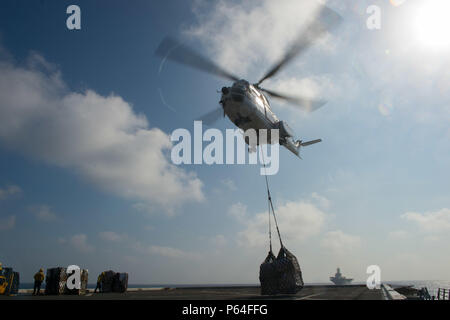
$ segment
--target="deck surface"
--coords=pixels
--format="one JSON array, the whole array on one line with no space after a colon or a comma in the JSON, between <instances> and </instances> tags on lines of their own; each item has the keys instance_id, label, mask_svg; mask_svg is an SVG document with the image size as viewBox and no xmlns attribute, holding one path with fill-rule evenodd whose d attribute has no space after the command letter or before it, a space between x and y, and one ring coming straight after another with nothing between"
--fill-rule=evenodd
<instances>
[{"instance_id":1,"label":"deck surface","mask_svg":"<svg viewBox=\"0 0 450 320\"><path fill-rule=\"evenodd\" d=\"M134 290L123 294L113 293L98 293L94 294L90 293L84 296L33 296L29 294L21 294L11 297L0 297L1 299L71 300L73 299L80 300L126 300L130 299L145 300L263 300L267 299L286 300L382 300L382 295L381 290L369 290L366 286L362 285L336 286L334 285L319 285L315 286L306 286L295 295L287 295L261 296L259 287L209 287L187 288L178 288L150 290Z\"/></svg>"}]
</instances>

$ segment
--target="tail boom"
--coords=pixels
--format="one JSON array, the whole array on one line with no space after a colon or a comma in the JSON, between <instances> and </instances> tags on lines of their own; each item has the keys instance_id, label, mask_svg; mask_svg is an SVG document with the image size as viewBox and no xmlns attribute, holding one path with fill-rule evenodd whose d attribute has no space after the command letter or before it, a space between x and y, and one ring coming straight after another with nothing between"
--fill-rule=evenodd
<instances>
[{"instance_id":1,"label":"tail boom","mask_svg":"<svg viewBox=\"0 0 450 320\"><path fill-rule=\"evenodd\" d=\"M322 141L321 139L312 140L312 141L303 142L300 140L295 141L292 139L285 139L281 144L287 148L290 151L296 155L301 158L300 155L300 148L303 147L318 143Z\"/></svg>"}]
</instances>

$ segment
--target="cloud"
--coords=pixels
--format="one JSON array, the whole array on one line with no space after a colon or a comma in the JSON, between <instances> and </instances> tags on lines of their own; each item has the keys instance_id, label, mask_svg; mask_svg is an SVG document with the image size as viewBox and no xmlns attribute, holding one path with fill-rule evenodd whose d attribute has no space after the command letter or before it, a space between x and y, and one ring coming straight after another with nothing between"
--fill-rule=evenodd
<instances>
[{"instance_id":1,"label":"cloud","mask_svg":"<svg viewBox=\"0 0 450 320\"><path fill-rule=\"evenodd\" d=\"M397 230L389 233L388 236L390 239L397 240L401 240L405 239L410 235L404 230Z\"/></svg>"},{"instance_id":2,"label":"cloud","mask_svg":"<svg viewBox=\"0 0 450 320\"><path fill-rule=\"evenodd\" d=\"M169 162L167 154L172 145L168 135L157 128L150 128L146 117L141 114L136 114L130 104L117 95L102 96L89 89L84 92L73 92L68 89L59 71L42 57L36 54L32 54L26 66L21 68L9 60L0 60L0 144L10 149L53 165L74 170L82 175L85 179L102 189L124 198L163 208L170 212L183 203L203 201L202 183L194 173L185 171Z\"/></svg>"},{"instance_id":3,"label":"cloud","mask_svg":"<svg viewBox=\"0 0 450 320\"><path fill-rule=\"evenodd\" d=\"M121 242L128 238L126 234L120 234L110 231L99 232L99 237L103 240L109 242Z\"/></svg>"},{"instance_id":4,"label":"cloud","mask_svg":"<svg viewBox=\"0 0 450 320\"><path fill-rule=\"evenodd\" d=\"M16 195L22 192L21 188L15 185L10 185L4 188L0 188L0 200L4 200L14 195Z\"/></svg>"},{"instance_id":5,"label":"cloud","mask_svg":"<svg viewBox=\"0 0 450 320\"><path fill-rule=\"evenodd\" d=\"M401 217L406 220L415 223L421 231L431 233L435 233L446 232L450 231L450 209L444 208L437 211L421 213L411 212L404 213Z\"/></svg>"},{"instance_id":6,"label":"cloud","mask_svg":"<svg viewBox=\"0 0 450 320\"><path fill-rule=\"evenodd\" d=\"M330 206L330 201L326 198L323 196L322 196L315 192L314 191L311 195L311 197L320 207L324 209L328 209Z\"/></svg>"},{"instance_id":7,"label":"cloud","mask_svg":"<svg viewBox=\"0 0 450 320\"><path fill-rule=\"evenodd\" d=\"M226 245L227 244L227 240L224 235L220 234L211 238L211 243L216 247L222 247Z\"/></svg>"},{"instance_id":8,"label":"cloud","mask_svg":"<svg viewBox=\"0 0 450 320\"><path fill-rule=\"evenodd\" d=\"M76 234L78 235L73 235L68 241L69 245L76 249L77 250L83 253L91 253L95 251L94 247L87 243L87 236L84 234Z\"/></svg>"},{"instance_id":9,"label":"cloud","mask_svg":"<svg viewBox=\"0 0 450 320\"><path fill-rule=\"evenodd\" d=\"M228 215L229 215L235 219L240 222L245 222L245 221L247 217L247 206L239 202L230 206L230 207L228 210Z\"/></svg>"},{"instance_id":10,"label":"cloud","mask_svg":"<svg viewBox=\"0 0 450 320\"><path fill-rule=\"evenodd\" d=\"M360 237L351 235L345 233L340 230L335 231L331 231L327 232L321 242L321 245L325 248L329 249L332 252L336 254L350 253L361 246L361 241Z\"/></svg>"},{"instance_id":11,"label":"cloud","mask_svg":"<svg viewBox=\"0 0 450 320\"><path fill-rule=\"evenodd\" d=\"M237 189L236 185L235 185L234 181L228 178L221 180L221 183L231 191L236 191Z\"/></svg>"},{"instance_id":12,"label":"cloud","mask_svg":"<svg viewBox=\"0 0 450 320\"><path fill-rule=\"evenodd\" d=\"M440 237L434 235L430 235L425 237L424 236L424 241L430 243L435 243L439 241L440 241Z\"/></svg>"},{"instance_id":13,"label":"cloud","mask_svg":"<svg viewBox=\"0 0 450 320\"><path fill-rule=\"evenodd\" d=\"M253 75L258 77L262 76L261 65L269 66L279 60L287 48L297 36L298 32L315 14L317 10L317 4L311 1L288 0L275 2L270 0L260 1L236 1L232 3L228 1L217 1L211 6L209 2L198 1L193 9L199 23L186 31L188 35L201 41L210 52L214 60L231 70L236 72L242 76L251 69ZM325 36L318 44L325 48L329 48L330 44Z\"/></svg>"},{"instance_id":14,"label":"cloud","mask_svg":"<svg viewBox=\"0 0 450 320\"><path fill-rule=\"evenodd\" d=\"M196 255L192 253L186 252L179 249L174 248L170 247L158 246L153 245L148 248L149 253L161 255L166 257L175 258L183 257L184 258L192 258L196 257Z\"/></svg>"},{"instance_id":15,"label":"cloud","mask_svg":"<svg viewBox=\"0 0 450 320\"><path fill-rule=\"evenodd\" d=\"M275 208L276 215L282 238L290 242L302 242L310 237L318 234L321 230L325 222L326 214L313 204L307 201L301 200L297 201L291 201ZM229 211L231 215L237 218L245 227L243 231L239 232L239 244L244 246L253 247L261 246L266 244L268 239L268 215L267 211L252 216L248 215L246 207L239 203L232 206ZM273 237L276 237L276 230L272 216L272 227Z\"/></svg>"},{"instance_id":16,"label":"cloud","mask_svg":"<svg viewBox=\"0 0 450 320\"><path fill-rule=\"evenodd\" d=\"M311 21L319 21L318 17L319 3L315 1L305 1L289 0L277 1L265 0L235 1L231 4L226 0L211 2L197 1L193 9L198 21L184 32L187 36L201 43L208 56L229 71L254 83L263 76L265 72L281 59L299 35ZM274 77L265 81L263 87L291 96L300 98L333 101L338 97L348 99L355 94L355 81L343 72L332 74L315 75L311 73L321 73L328 58L323 59L324 56L336 55L336 47L340 42L333 38L332 33L324 33L305 51L301 57L293 59L287 67L283 69ZM280 99L272 100L289 111L306 116L301 110ZM308 39L308 35L303 33L303 39Z\"/></svg>"},{"instance_id":17,"label":"cloud","mask_svg":"<svg viewBox=\"0 0 450 320\"><path fill-rule=\"evenodd\" d=\"M144 244L130 237L126 234L119 234L115 232L111 231L105 231L98 234L99 238L105 241L117 243L122 243L130 249L144 256L149 255L156 255L171 258L194 259L201 258L201 254L195 252L191 252L187 251L181 249L168 246L164 246L148 244Z\"/></svg>"},{"instance_id":18,"label":"cloud","mask_svg":"<svg viewBox=\"0 0 450 320\"><path fill-rule=\"evenodd\" d=\"M32 206L29 208L32 213L40 220L47 221L47 222L56 220L57 218L56 214L54 214L50 207L47 205L39 205L37 206Z\"/></svg>"},{"instance_id":19,"label":"cloud","mask_svg":"<svg viewBox=\"0 0 450 320\"><path fill-rule=\"evenodd\" d=\"M11 215L13 216L5 217L6 218L0 217L0 230L9 230L14 228L16 222L16 218L15 215Z\"/></svg>"},{"instance_id":20,"label":"cloud","mask_svg":"<svg viewBox=\"0 0 450 320\"><path fill-rule=\"evenodd\" d=\"M157 255L170 258L174 258L193 259L195 260L201 258L201 255L198 253L186 251L180 249L167 246L151 245L144 245L139 242L135 242L132 246L135 250L145 255Z\"/></svg>"}]
</instances>

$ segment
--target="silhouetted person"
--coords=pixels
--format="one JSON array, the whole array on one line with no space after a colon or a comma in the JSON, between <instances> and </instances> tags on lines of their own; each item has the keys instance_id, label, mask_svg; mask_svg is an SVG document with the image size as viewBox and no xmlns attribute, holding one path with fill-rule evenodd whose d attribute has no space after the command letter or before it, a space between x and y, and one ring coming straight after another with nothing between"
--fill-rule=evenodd
<instances>
[{"instance_id":1,"label":"silhouetted person","mask_svg":"<svg viewBox=\"0 0 450 320\"><path fill-rule=\"evenodd\" d=\"M34 286L33 295L39 295L42 282L43 282L45 277L42 267L34 276Z\"/></svg>"},{"instance_id":2,"label":"silhouetted person","mask_svg":"<svg viewBox=\"0 0 450 320\"><path fill-rule=\"evenodd\" d=\"M98 292L97 291L98 288L100 293L102 293L103 292L102 283L104 276L104 272L102 272L98 277L97 282L96 289L95 287L94 293Z\"/></svg>"}]
</instances>

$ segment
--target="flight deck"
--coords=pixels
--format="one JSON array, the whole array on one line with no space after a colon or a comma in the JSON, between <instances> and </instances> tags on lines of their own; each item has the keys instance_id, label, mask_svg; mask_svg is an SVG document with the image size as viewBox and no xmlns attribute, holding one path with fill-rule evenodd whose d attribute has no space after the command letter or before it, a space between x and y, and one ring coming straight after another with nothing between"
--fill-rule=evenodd
<instances>
[{"instance_id":1,"label":"flight deck","mask_svg":"<svg viewBox=\"0 0 450 320\"><path fill-rule=\"evenodd\" d=\"M125 293L95 293L89 292L85 295L33 296L26 290L21 290L18 295L11 297L1 297L0 299L67 300L153 300L269 300L358 300L384 300L382 290L370 290L364 285L347 285L343 286L329 285L312 285L306 286L296 294L288 295L274 295L266 296L260 295L260 286L230 287L200 287L178 288L131 288Z\"/></svg>"}]
</instances>

